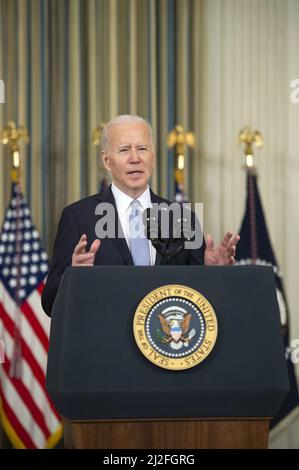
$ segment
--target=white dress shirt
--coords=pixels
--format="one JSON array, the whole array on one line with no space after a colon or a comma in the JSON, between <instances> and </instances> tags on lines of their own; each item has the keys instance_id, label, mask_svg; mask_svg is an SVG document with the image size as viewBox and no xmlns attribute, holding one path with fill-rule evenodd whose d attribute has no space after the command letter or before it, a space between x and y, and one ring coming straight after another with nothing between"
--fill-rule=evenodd
<instances>
[{"instance_id":1,"label":"white dress shirt","mask_svg":"<svg viewBox=\"0 0 299 470\"><path fill-rule=\"evenodd\" d=\"M111 188L115 201L120 223L124 234L126 239L127 244L130 250L130 240L129 223L129 219L130 213L132 209L130 205L134 199L123 192L112 183ZM149 185L146 189L137 199L140 203L143 211L148 208L153 206L152 205L150 194ZM156 254L156 250L153 246L150 240L148 240L150 252L150 259L151 265L155 265Z\"/></svg>"}]
</instances>

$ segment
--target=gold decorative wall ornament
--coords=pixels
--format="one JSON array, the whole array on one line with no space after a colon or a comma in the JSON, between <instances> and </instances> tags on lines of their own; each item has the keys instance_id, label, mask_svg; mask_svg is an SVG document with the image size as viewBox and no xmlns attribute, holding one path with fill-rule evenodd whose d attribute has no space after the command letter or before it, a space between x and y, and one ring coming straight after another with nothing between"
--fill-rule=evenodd
<instances>
[{"instance_id":1,"label":"gold decorative wall ornament","mask_svg":"<svg viewBox=\"0 0 299 470\"><path fill-rule=\"evenodd\" d=\"M100 123L100 125L93 130L92 137L92 141L95 146L100 146L101 142L102 133L103 129L104 128L106 124L104 123Z\"/></svg>"},{"instance_id":2,"label":"gold decorative wall ornament","mask_svg":"<svg viewBox=\"0 0 299 470\"><path fill-rule=\"evenodd\" d=\"M195 137L194 133L190 132L185 132L183 127L180 125L176 125L174 129L168 134L167 143L168 148L173 148L175 145L175 150L177 158L177 167L180 171L184 169L185 147L188 146L194 148L195 144Z\"/></svg>"},{"instance_id":3,"label":"gold decorative wall ornament","mask_svg":"<svg viewBox=\"0 0 299 470\"><path fill-rule=\"evenodd\" d=\"M175 181L178 188L178 192L176 195L176 199L181 203L180 198L185 199L189 199L186 197L185 184L185 159L186 145L194 149L195 143L195 137L194 133L190 132L185 132L183 127L180 125L176 125L174 129L168 134L167 141L167 145L169 149L175 147L175 166L174 171Z\"/></svg>"},{"instance_id":4,"label":"gold decorative wall ornament","mask_svg":"<svg viewBox=\"0 0 299 470\"><path fill-rule=\"evenodd\" d=\"M15 122L9 121L7 125L3 130L1 134L1 141L3 145L8 145L12 155L12 168L11 177L14 182L19 181L20 175L20 148L19 141L22 140L27 144L29 143L29 137L27 129L23 126L17 127Z\"/></svg>"},{"instance_id":5,"label":"gold decorative wall ornament","mask_svg":"<svg viewBox=\"0 0 299 470\"><path fill-rule=\"evenodd\" d=\"M263 138L261 134L258 130L253 131L248 125L240 131L238 140L240 144L244 146L245 162L246 167L254 170L255 167L253 155L253 147L260 148L263 146Z\"/></svg>"}]
</instances>

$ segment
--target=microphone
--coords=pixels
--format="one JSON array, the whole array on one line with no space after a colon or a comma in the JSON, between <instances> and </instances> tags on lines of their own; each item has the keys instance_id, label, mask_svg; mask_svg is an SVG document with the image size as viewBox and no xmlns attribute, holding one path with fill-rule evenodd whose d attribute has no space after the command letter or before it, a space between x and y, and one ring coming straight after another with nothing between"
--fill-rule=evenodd
<instances>
[{"instance_id":1,"label":"microphone","mask_svg":"<svg viewBox=\"0 0 299 470\"><path fill-rule=\"evenodd\" d=\"M159 222L159 211L156 209L151 208L147 208L145 211L145 221L144 219L145 233L146 237L154 243L158 240L162 239L161 238L161 228Z\"/></svg>"},{"instance_id":2,"label":"microphone","mask_svg":"<svg viewBox=\"0 0 299 470\"><path fill-rule=\"evenodd\" d=\"M173 211L168 208L168 206L161 206L148 208L144 212L144 217L145 235L152 243L155 248L168 263L172 263L174 257L183 250L185 241L193 237L191 229L187 223L187 219L182 217L181 214L174 225L173 220Z\"/></svg>"}]
</instances>

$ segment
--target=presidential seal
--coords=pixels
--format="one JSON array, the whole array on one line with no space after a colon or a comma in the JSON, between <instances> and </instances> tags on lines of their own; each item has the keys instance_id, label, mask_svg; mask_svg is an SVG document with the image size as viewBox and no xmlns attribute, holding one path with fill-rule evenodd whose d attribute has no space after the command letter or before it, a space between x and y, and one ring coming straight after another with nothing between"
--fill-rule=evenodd
<instances>
[{"instance_id":1,"label":"presidential seal","mask_svg":"<svg viewBox=\"0 0 299 470\"><path fill-rule=\"evenodd\" d=\"M167 285L158 288L151 292L140 302L135 313L133 324L134 337L140 350L148 360L160 367L171 370L184 370L195 366L204 360L211 352L215 344L218 331L217 319L213 308L207 299L200 292L183 285Z\"/></svg>"}]
</instances>

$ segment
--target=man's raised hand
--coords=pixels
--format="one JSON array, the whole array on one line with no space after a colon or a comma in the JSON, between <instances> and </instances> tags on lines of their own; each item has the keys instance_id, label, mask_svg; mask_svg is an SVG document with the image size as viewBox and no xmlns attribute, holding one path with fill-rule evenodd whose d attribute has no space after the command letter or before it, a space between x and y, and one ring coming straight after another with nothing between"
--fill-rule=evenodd
<instances>
[{"instance_id":1,"label":"man's raised hand","mask_svg":"<svg viewBox=\"0 0 299 470\"><path fill-rule=\"evenodd\" d=\"M240 236L230 231L227 232L218 248L214 248L214 241L212 235L208 234L206 238L206 247L204 259L205 265L231 265L235 263L235 259L236 247L240 239Z\"/></svg>"},{"instance_id":2,"label":"man's raised hand","mask_svg":"<svg viewBox=\"0 0 299 470\"><path fill-rule=\"evenodd\" d=\"M86 234L83 234L80 239L78 243L75 247L72 257L72 266L93 266L94 262L95 256L99 248L101 243L99 239L95 239L92 244L89 251L87 253L86 250L87 242L87 238Z\"/></svg>"}]
</instances>

